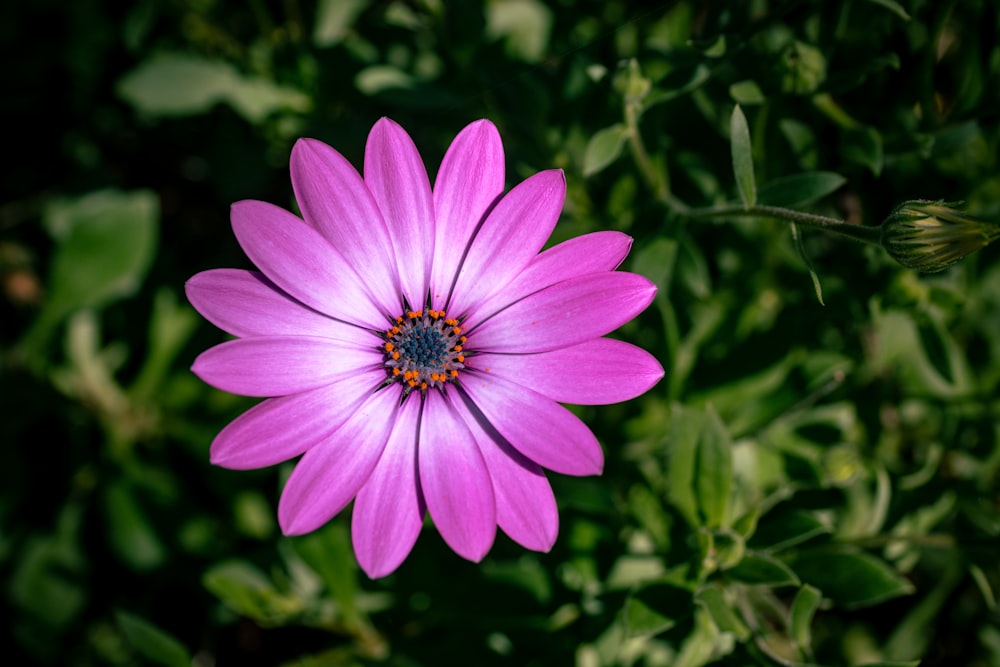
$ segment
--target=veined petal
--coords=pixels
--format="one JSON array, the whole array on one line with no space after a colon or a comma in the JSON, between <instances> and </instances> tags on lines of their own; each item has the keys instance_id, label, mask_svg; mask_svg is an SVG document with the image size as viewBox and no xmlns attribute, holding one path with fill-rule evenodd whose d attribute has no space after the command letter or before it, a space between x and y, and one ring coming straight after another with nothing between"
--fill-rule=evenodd
<instances>
[{"instance_id":1,"label":"veined petal","mask_svg":"<svg viewBox=\"0 0 1000 667\"><path fill-rule=\"evenodd\" d=\"M433 189L433 198L435 213L435 240L431 284L436 293L432 295L433 306L439 309L443 307L450 295L462 258L477 227L491 205L503 193L505 173L502 143L495 126L487 120L480 120L470 124L457 135L444 156Z\"/></svg>"},{"instance_id":2,"label":"veined petal","mask_svg":"<svg viewBox=\"0 0 1000 667\"><path fill-rule=\"evenodd\" d=\"M234 394L263 397L282 396L318 388L351 374L382 366L382 356L375 345L367 349L332 339L302 336L270 336L239 339L225 342L208 349L197 357L191 370L208 384Z\"/></svg>"},{"instance_id":3,"label":"veined petal","mask_svg":"<svg viewBox=\"0 0 1000 667\"><path fill-rule=\"evenodd\" d=\"M578 276L556 284L526 297L469 330L469 337L475 336L475 348L480 351L521 353L544 352L559 349L605 335L630 320L647 307L655 295L656 287L652 282L640 275L615 271Z\"/></svg>"},{"instance_id":4,"label":"veined petal","mask_svg":"<svg viewBox=\"0 0 1000 667\"><path fill-rule=\"evenodd\" d=\"M321 234L291 213L268 203L256 201L241 201L232 206L232 226L240 244L248 256L263 273L280 288L311 308L346 322L361 324L371 328L382 328L385 324L388 311L378 307L353 268Z\"/></svg>"},{"instance_id":5,"label":"veined petal","mask_svg":"<svg viewBox=\"0 0 1000 667\"><path fill-rule=\"evenodd\" d=\"M293 190L305 221L317 229L369 285L371 295L386 312L397 312L401 307L395 258L388 231L376 202L361 176L348 160L330 146L313 139L300 139L293 148L290 165Z\"/></svg>"},{"instance_id":6,"label":"veined petal","mask_svg":"<svg viewBox=\"0 0 1000 667\"><path fill-rule=\"evenodd\" d=\"M286 535L297 535L313 531L327 522L341 510L367 481L382 454L399 410L398 394L390 391L378 391L370 396L348 419L345 423L323 442L308 450L299 461L284 487L278 507L279 524Z\"/></svg>"},{"instance_id":7,"label":"veined petal","mask_svg":"<svg viewBox=\"0 0 1000 667\"><path fill-rule=\"evenodd\" d=\"M567 240L544 251L536 257L504 288L473 307L469 316L470 321L480 321L509 305L533 293L567 279L590 273L611 271L618 267L627 255L632 243L631 237L617 231L600 231Z\"/></svg>"},{"instance_id":8,"label":"veined petal","mask_svg":"<svg viewBox=\"0 0 1000 667\"><path fill-rule=\"evenodd\" d=\"M406 400L400 408L386 446L375 468L356 496L352 516L352 539L358 562L369 577L376 578L388 575L397 568L411 551L422 528L425 508L417 472L417 436L421 404L419 400Z\"/></svg>"},{"instance_id":9,"label":"veined petal","mask_svg":"<svg viewBox=\"0 0 1000 667\"><path fill-rule=\"evenodd\" d=\"M490 374L527 387L558 402L585 405L609 404L629 400L647 391L663 377L664 371L659 362L645 350L625 342L606 338L598 338L569 347L538 354L480 354L475 357L476 368L490 368Z\"/></svg>"},{"instance_id":10,"label":"veined petal","mask_svg":"<svg viewBox=\"0 0 1000 667\"><path fill-rule=\"evenodd\" d=\"M495 538L496 524L496 504L490 474L475 440L449 399L437 392L429 392L425 398L418 445L418 463L421 486L428 510L443 539L454 551L466 559L478 562L488 552Z\"/></svg>"},{"instance_id":11,"label":"veined petal","mask_svg":"<svg viewBox=\"0 0 1000 667\"><path fill-rule=\"evenodd\" d=\"M430 184L425 167L411 138L397 123L383 117L375 125L369 135L365 151L364 179L385 221L393 245L399 277L403 293L411 307L419 309L424 306L427 296L434 242L434 211Z\"/></svg>"},{"instance_id":12,"label":"veined petal","mask_svg":"<svg viewBox=\"0 0 1000 667\"><path fill-rule=\"evenodd\" d=\"M468 406L474 415L478 413L518 451L539 465L559 473L578 476L599 474L603 467L603 453L596 438L586 425L566 408L534 391L486 372L464 374L461 388L469 400Z\"/></svg>"},{"instance_id":13,"label":"veined petal","mask_svg":"<svg viewBox=\"0 0 1000 667\"><path fill-rule=\"evenodd\" d=\"M447 310L454 315L462 315L484 298L504 288L536 256L550 236L562 211L566 190L566 180L561 170L549 170L535 174L519 184L499 200L487 216L474 237L459 272Z\"/></svg>"},{"instance_id":14,"label":"veined petal","mask_svg":"<svg viewBox=\"0 0 1000 667\"><path fill-rule=\"evenodd\" d=\"M360 404L385 378L383 369L374 369L353 375L316 389L301 393L265 400L241 415L225 427L213 441L210 452L211 463L231 469L252 469L266 467L294 458L325 440L344 423Z\"/></svg>"},{"instance_id":15,"label":"veined petal","mask_svg":"<svg viewBox=\"0 0 1000 667\"><path fill-rule=\"evenodd\" d=\"M463 403L456 406L476 440L493 481L494 494L496 498L498 526L512 539L527 548L539 551L548 551L553 545L557 535L559 522L557 505L551 487L541 467L518 452L490 425L472 415Z\"/></svg>"},{"instance_id":16,"label":"veined petal","mask_svg":"<svg viewBox=\"0 0 1000 667\"><path fill-rule=\"evenodd\" d=\"M185 288L188 300L204 317L224 331L240 337L255 336L304 335L318 336L365 344L371 343L371 335L368 331L322 314L296 300L278 287L259 272L236 269L216 269L201 272L187 281Z\"/></svg>"}]
</instances>

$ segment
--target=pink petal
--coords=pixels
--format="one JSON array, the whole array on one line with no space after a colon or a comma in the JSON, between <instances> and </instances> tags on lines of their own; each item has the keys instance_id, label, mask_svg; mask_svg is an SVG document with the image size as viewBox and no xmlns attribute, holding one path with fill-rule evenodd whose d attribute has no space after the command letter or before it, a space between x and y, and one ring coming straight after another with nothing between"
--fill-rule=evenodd
<instances>
[{"instance_id":1,"label":"pink petal","mask_svg":"<svg viewBox=\"0 0 1000 667\"><path fill-rule=\"evenodd\" d=\"M657 291L655 285L644 277L626 272L605 272L578 276L553 285L524 298L478 325L473 323L468 335L470 349L486 352L532 353L560 349L607 334L630 320L649 305Z\"/></svg>"},{"instance_id":2,"label":"pink petal","mask_svg":"<svg viewBox=\"0 0 1000 667\"><path fill-rule=\"evenodd\" d=\"M537 173L521 183L500 199L488 215L473 239L467 255L463 261L447 310L454 316L461 316L481 300L504 287L534 259L550 236L560 215L565 198L566 182L562 170L550 170Z\"/></svg>"},{"instance_id":3,"label":"pink petal","mask_svg":"<svg viewBox=\"0 0 1000 667\"><path fill-rule=\"evenodd\" d=\"M502 144L495 126L487 120L481 120L468 125L454 139L444 157L433 188L433 197L435 212L435 234L434 257L431 274L432 300L435 308L441 309L449 297L464 253L476 229L488 209L503 191L505 170Z\"/></svg>"},{"instance_id":4,"label":"pink petal","mask_svg":"<svg viewBox=\"0 0 1000 667\"><path fill-rule=\"evenodd\" d=\"M237 336L313 335L367 344L371 342L370 332L331 318L308 307L291 297L258 272L235 269L216 269L199 273L187 281L185 288L189 301L204 317L223 330Z\"/></svg>"},{"instance_id":5,"label":"pink petal","mask_svg":"<svg viewBox=\"0 0 1000 667\"><path fill-rule=\"evenodd\" d=\"M378 339L372 335L373 346L369 349L326 338L299 336L276 336L239 339L225 342L206 350L196 358L191 370L201 379L219 389L240 395L265 397L286 395L315 389L352 374L356 374L382 365L382 355L375 345Z\"/></svg>"},{"instance_id":6,"label":"pink petal","mask_svg":"<svg viewBox=\"0 0 1000 667\"><path fill-rule=\"evenodd\" d=\"M497 522L507 535L524 547L538 551L548 551L554 543L557 535L559 522L557 505L551 487L540 466L520 454L490 425L481 423L463 406L459 406L467 425L477 441L492 479L497 508Z\"/></svg>"},{"instance_id":7,"label":"pink petal","mask_svg":"<svg viewBox=\"0 0 1000 667\"><path fill-rule=\"evenodd\" d=\"M286 535L298 535L317 529L336 515L356 494L369 478L383 452L399 409L399 394L395 390L374 392L357 410L352 412L346 422L323 442L308 450L299 461L284 487L278 507L279 524Z\"/></svg>"},{"instance_id":8,"label":"pink petal","mask_svg":"<svg viewBox=\"0 0 1000 667\"><path fill-rule=\"evenodd\" d=\"M518 451L539 465L559 473L578 476L599 474L603 467L603 453L595 436L583 422L564 407L529 389L485 372L463 374L461 387L473 404L468 406L474 415L478 412Z\"/></svg>"},{"instance_id":9,"label":"pink petal","mask_svg":"<svg viewBox=\"0 0 1000 667\"><path fill-rule=\"evenodd\" d=\"M384 218L394 249L402 290L409 304L416 309L423 308L426 302L434 240L434 213L431 190L425 167L411 138L399 125L383 117L375 125L369 135L365 153L364 179Z\"/></svg>"},{"instance_id":10,"label":"pink petal","mask_svg":"<svg viewBox=\"0 0 1000 667\"><path fill-rule=\"evenodd\" d=\"M352 520L352 539L359 564L369 577L376 578L388 575L398 567L410 552L421 531L425 509L417 475L417 435L421 403L414 397L404 402L397 414L393 428L383 453L367 482L362 486L355 499Z\"/></svg>"},{"instance_id":11,"label":"pink petal","mask_svg":"<svg viewBox=\"0 0 1000 667\"><path fill-rule=\"evenodd\" d=\"M480 354L475 357L476 368L491 368L491 376L500 377L529 388L558 402L585 405L598 405L625 401L645 393L663 377L664 371L661 365L651 354L636 346L615 339L599 338L565 348L537 354Z\"/></svg>"},{"instance_id":12,"label":"pink petal","mask_svg":"<svg viewBox=\"0 0 1000 667\"><path fill-rule=\"evenodd\" d=\"M233 228L239 242L248 256L263 273L280 288L311 308L347 322L363 324L371 328L383 328L389 312L377 306L356 272L335 249L317 231L289 212L265 202L243 201L233 205L231 215Z\"/></svg>"},{"instance_id":13,"label":"pink petal","mask_svg":"<svg viewBox=\"0 0 1000 667\"><path fill-rule=\"evenodd\" d=\"M474 438L450 401L438 392L428 392L425 400L418 447L418 461L420 482L429 513L446 543L457 553L466 559L478 562L488 552L495 538L496 525L496 504L489 472Z\"/></svg>"},{"instance_id":14,"label":"pink petal","mask_svg":"<svg viewBox=\"0 0 1000 667\"><path fill-rule=\"evenodd\" d=\"M401 311L398 280L394 255L389 233L375 200L355 168L338 152L322 142L311 139L300 139L293 148L290 164L292 182L296 198L305 220L319 231L370 286L372 296L384 310L395 313Z\"/></svg>"},{"instance_id":15,"label":"pink petal","mask_svg":"<svg viewBox=\"0 0 1000 667\"><path fill-rule=\"evenodd\" d=\"M266 400L241 415L225 427L216 437L212 444L210 453L211 463L232 469L252 469L266 467L294 458L328 438L354 412L356 408L386 378L383 369L375 369L354 375L320 388L305 392Z\"/></svg>"},{"instance_id":16,"label":"pink petal","mask_svg":"<svg viewBox=\"0 0 1000 667\"><path fill-rule=\"evenodd\" d=\"M501 309L535 292L567 279L590 273L613 271L624 260L631 246L632 238L622 233L613 231L600 231L572 238L544 251L532 260L524 270L505 287L472 308L469 317L470 321L481 321Z\"/></svg>"}]
</instances>

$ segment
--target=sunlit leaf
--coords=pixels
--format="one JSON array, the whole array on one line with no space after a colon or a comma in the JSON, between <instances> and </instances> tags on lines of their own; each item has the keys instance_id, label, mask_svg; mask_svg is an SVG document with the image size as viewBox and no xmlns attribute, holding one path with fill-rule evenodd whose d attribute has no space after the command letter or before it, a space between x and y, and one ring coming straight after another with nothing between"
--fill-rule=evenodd
<instances>
[{"instance_id":1,"label":"sunlit leaf","mask_svg":"<svg viewBox=\"0 0 1000 667\"><path fill-rule=\"evenodd\" d=\"M305 112L312 106L309 97L292 87L277 84L265 78L241 73L229 63L190 54L165 52L153 56L125 75L118 83L118 94L140 112L152 116L188 116L206 113L217 104L227 104L251 123L258 123L277 111L286 110Z\"/></svg>"},{"instance_id":2,"label":"sunlit leaf","mask_svg":"<svg viewBox=\"0 0 1000 667\"><path fill-rule=\"evenodd\" d=\"M46 209L44 223L58 243L52 258L47 286L48 298L24 341L34 349L40 348L57 325L72 312L84 308L97 308L117 299L132 295L138 289L152 262L158 234L159 208L156 196L150 191L123 192L114 190L102 190L71 200L57 200Z\"/></svg>"},{"instance_id":3,"label":"sunlit leaf","mask_svg":"<svg viewBox=\"0 0 1000 667\"><path fill-rule=\"evenodd\" d=\"M704 587L696 593L695 600L706 608L718 629L722 632L732 633L744 640L750 637L750 630L734 609L735 605L730 601L725 599L723 589L713 585Z\"/></svg>"},{"instance_id":4,"label":"sunlit leaf","mask_svg":"<svg viewBox=\"0 0 1000 667\"><path fill-rule=\"evenodd\" d=\"M809 656L812 652L811 645L812 641L811 630L814 615L822 601L822 593L814 587L806 584L801 586L792 602L789 619L790 625L789 630L791 637L802 652Z\"/></svg>"},{"instance_id":5,"label":"sunlit leaf","mask_svg":"<svg viewBox=\"0 0 1000 667\"><path fill-rule=\"evenodd\" d=\"M619 123L598 131L593 135L587 145L583 159L583 172L586 177L599 172L616 160L620 156L627 137L627 129L624 124Z\"/></svg>"},{"instance_id":6,"label":"sunlit leaf","mask_svg":"<svg viewBox=\"0 0 1000 667\"><path fill-rule=\"evenodd\" d=\"M334 46L344 39L356 19L369 4L372 0L319 0L316 11L316 18L313 29L313 42L317 47L324 48Z\"/></svg>"}]
</instances>

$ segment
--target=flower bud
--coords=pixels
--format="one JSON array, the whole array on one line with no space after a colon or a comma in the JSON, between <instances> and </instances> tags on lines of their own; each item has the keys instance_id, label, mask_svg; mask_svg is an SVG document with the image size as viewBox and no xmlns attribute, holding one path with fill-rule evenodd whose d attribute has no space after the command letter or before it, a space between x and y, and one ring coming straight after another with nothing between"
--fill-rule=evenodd
<instances>
[{"instance_id":1,"label":"flower bud","mask_svg":"<svg viewBox=\"0 0 1000 667\"><path fill-rule=\"evenodd\" d=\"M930 273L941 271L968 255L986 246L1000 236L1000 225L972 217L958 210L955 205L940 201L915 200L902 203L881 225L881 244L891 257L904 266L921 272Z\"/></svg>"}]
</instances>

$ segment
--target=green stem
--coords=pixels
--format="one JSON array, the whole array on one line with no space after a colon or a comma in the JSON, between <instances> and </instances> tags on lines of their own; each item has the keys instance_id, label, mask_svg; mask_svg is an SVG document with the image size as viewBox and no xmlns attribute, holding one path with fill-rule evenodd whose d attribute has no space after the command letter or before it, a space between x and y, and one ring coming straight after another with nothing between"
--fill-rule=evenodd
<instances>
[{"instance_id":1,"label":"green stem","mask_svg":"<svg viewBox=\"0 0 1000 667\"><path fill-rule=\"evenodd\" d=\"M638 123L641 110L641 103L626 97L624 104L624 118L626 126L626 134L633 158L640 173L658 201L671 210L682 213L688 210L688 206L672 195L669 174L666 170L658 170L654 164L643 142Z\"/></svg>"},{"instance_id":2,"label":"green stem","mask_svg":"<svg viewBox=\"0 0 1000 667\"><path fill-rule=\"evenodd\" d=\"M859 242L879 246L881 232L878 227L849 224L835 218L773 206L758 205L747 207L733 205L690 210L686 212L687 217L694 219L722 217L738 217L773 218L823 230Z\"/></svg>"}]
</instances>

